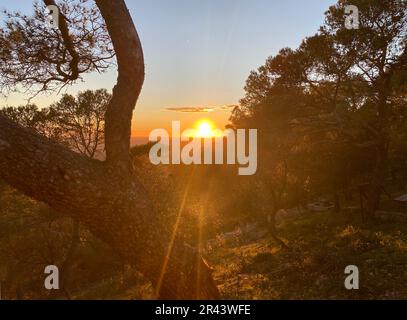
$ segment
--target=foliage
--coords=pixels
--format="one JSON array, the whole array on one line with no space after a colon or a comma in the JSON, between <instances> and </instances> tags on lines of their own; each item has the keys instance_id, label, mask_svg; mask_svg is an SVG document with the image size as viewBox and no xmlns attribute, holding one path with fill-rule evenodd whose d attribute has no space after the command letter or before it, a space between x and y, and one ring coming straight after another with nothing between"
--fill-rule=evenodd
<instances>
[{"instance_id":1,"label":"foliage","mask_svg":"<svg viewBox=\"0 0 407 320\"><path fill-rule=\"evenodd\" d=\"M62 1L59 6L61 11L60 20L60 30L51 28L47 26L45 14L45 6L37 3L34 4L34 16L29 16L16 12L5 11L6 21L0 28L0 71L2 75L0 82L0 89L4 93L23 87L29 90L34 94L40 91L51 91L62 87L79 79L83 74L96 71L101 72L108 68L114 55L112 44L105 25L98 9L86 0ZM70 22L68 27L66 21Z\"/></svg>"}]
</instances>

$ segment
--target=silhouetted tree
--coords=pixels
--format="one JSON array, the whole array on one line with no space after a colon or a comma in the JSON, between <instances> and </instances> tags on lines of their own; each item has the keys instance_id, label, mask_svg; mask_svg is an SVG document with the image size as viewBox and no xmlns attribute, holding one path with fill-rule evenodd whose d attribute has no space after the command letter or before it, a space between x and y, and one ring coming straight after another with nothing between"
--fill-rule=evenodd
<instances>
[{"instance_id":1,"label":"silhouetted tree","mask_svg":"<svg viewBox=\"0 0 407 320\"><path fill-rule=\"evenodd\" d=\"M50 119L55 125L59 127L63 137L62 138L70 148L91 158L102 155L104 147L104 120L106 109L112 96L106 90L101 89L93 91L89 90L80 93L75 97L71 95L65 95L56 103L52 104L47 111Z\"/></svg>"},{"instance_id":2,"label":"silhouetted tree","mask_svg":"<svg viewBox=\"0 0 407 320\"><path fill-rule=\"evenodd\" d=\"M360 107L372 109L373 120L368 129L370 134L369 142L374 148L375 166L371 176L368 197L367 209L369 216L373 216L379 205L381 192L386 175L390 139L390 126L395 105L392 101L396 93L394 79L396 74L407 67L407 49L406 45L407 35L407 3L402 0L396 0L382 1L378 0L370 1L362 0L354 1L340 0L336 6L331 7L327 14L326 24L322 32L333 36L337 47L344 52L344 56L351 52L352 60L352 66L348 71L361 76L364 82L369 88L369 95L365 96L364 105ZM344 7L351 4L357 6L362 14L360 16L360 29L347 30L343 24Z\"/></svg>"},{"instance_id":3,"label":"silhouetted tree","mask_svg":"<svg viewBox=\"0 0 407 320\"><path fill-rule=\"evenodd\" d=\"M152 281L158 294L164 298L218 298L218 291L212 279L211 270L201 258L196 250L186 245L171 233L175 219L161 214L154 207L144 187L132 172L130 157L130 139L132 114L144 81L144 62L141 44L130 14L123 0L96 0L96 4L103 18L117 58L118 78L105 115L105 137L106 161L91 160L50 141L19 126L4 117L0 117L0 176L9 184L28 195L47 204L56 210L82 223L94 234L110 245L129 263L135 266ZM50 89L50 85L68 84L78 79L83 73L98 69L112 54L103 38L100 47L96 37L91 38L93 42L81 41L89 33L94 34L95 24L88 24L86 15L81 10L78 18L69 23L69 6L61 6L59 31L44 30L44 20L39 13L27 30L31 30L30 36L26 36L26 27L16 27L15 18L11 18L1 33L1 48L8 48L0 53L10 59L10 70L7 77L7 65L1 64L3 87L12 88L19 84L31 88L38 83L42 90ZM27 66L13 78L17 63ZM12 40L15 34L20 35L17 47ZM45 5L55 5L54 0L44 0ZM31 59L31 49L35 49L35 57ZM43 53L52 52L52 57ZM103 30L103 24L97 30ZM46 35L53 35L49 40Z\"/></svg>"},{"instance_id":4,"label":"silhouetted tree","mask_svg":"<svg viewBox=\"0 0 407 320\"><path fill-rule=\"evenodd\" d=\"M407 3L401 0L383 1L340 1L336 5L331 7L326 15L326 22L317 34L304 40L298 50L284 49L277 55L268 59L264 65L249 75L245 89L246 93L241 102L241 107L234 109L231 120L237 126L253 125L264 131L270 143L265 145L274 153L284 140L288 149L284 150L285 158L289 157L290 151L296 150L297 160L288 165L291 169L297 166L297 175L312 176L311 183L315 186L315 180L324 180L332 190L337 203L338 189L351 180L345 177L355 176L366 173L366 169L371 168L368 208L371 217L377 209L386 172L389 145L391 141L390 132L391 124L406 103L404 86L406 62ZM345 5L357 5L361 13L360 29L345 29ZM358 172L351 172L362 153L370 153L372 158L364 163L365 169ZM280 119L286 130L279 130L277 123Z\"/></svg>"}]
</instances>

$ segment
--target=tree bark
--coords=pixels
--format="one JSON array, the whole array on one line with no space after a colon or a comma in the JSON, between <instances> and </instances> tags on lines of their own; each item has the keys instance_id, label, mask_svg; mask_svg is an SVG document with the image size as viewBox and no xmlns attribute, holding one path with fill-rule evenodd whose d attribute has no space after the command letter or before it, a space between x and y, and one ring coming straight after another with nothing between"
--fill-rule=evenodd
<instances>
[{"instance_id":1,"label":"tree bark","mask_svg":"<svg viewBox=\"0 0 407 320\"><path fill-rule=\"evenodd\" d=\"M117 83L113 89L113 95L105 115L105 142L107 161L119 168L126 170L130 165L130 143L132 114L143 85L145 74L144 58L141 43L135 27L124 1L117 1L95 0L106 23L108 31L113 43L117 59L118 69L118 76Z\"/></svg>"},{"instance_id":2,"label":"tree bark","mask_svg":"<svg viewBox=\"0 0 407 320\"><path fill-rule=\"evenodd\" d=\"M132 173L129 154L131 122L133 109L137 101L144 79L144 64L141 46L134 24L124 2L120 0L95 0L104 18L116 52L118 67L118 79L106 115L106 146L107 158L106 162L93 160L69 150L27 129L20 127L9 120L0 116L0 177L16 189L37 200L44 202L54 209L86 226L92 233L114 248L124 260L138 269L156 286L158 296L167 299L211 299L220 297L217 288L212 278L211 271L197 251L178 240L172 241L171 229L174 222L156 211L145 189Z\"/></svg>"},{"instance_id":3,"label":"tree bark","mask_svg":"<svg viewBox=\"0 0 407 320\"><path fill-rule=\"evenodd\" d=\"M4 117L0 117L0 175L7 183L29 196L43 202L59 212L83 224L94 234L110 245L130 264L136 267L156 285L162 277L159 293L160 297L173 299L218 298L218 292L212 278L210 269L195 250L176 240L172 249L167 247L170 240L171 222L157 213L151 202L145 189L132 174L121 171L107 163L89 159L52 142L28 129L21 128ZM163 272L164 261L168 255L168 264ZM197 279L198 269L201 276Z\"/></svg>"}]
</instances>

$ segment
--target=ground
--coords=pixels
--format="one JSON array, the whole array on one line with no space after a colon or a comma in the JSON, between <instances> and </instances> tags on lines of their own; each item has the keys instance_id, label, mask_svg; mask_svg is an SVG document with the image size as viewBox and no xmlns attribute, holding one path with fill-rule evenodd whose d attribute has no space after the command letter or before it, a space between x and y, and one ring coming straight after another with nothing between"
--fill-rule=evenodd
<instances>
[{"instance_id":1,"label":"ground","mask_svg":"<svg viewBox=\"0 0 407 320\"><path fill-rule=\"evenodd\" d=\"M331 211L319 212L305 211L279 217L278 234L290 248L283 249L259 227L241 233L229 232L211 242L204 254L205 258L214 269L214 276L224 299L407 299L407 215L386 216L368 224L362 223L358 208L349 209L336 213ZM10 299L16 299L13 278L21 283L21 291L25 299L38 298L64 298L51 296L43 287L43 266L48 263L50 253L62 253L53 249L49 242L58 248L69 243L71 221L58 219L50 225L54 218L45 207L11 191L3 190L1 199L0 226L2 230L0 250L0 278L4 261L10 263L11 289L2 292ZM88 235L78 251L70 277L69 290L73 299L153 299L153 291L150 283L132 268L122 265L119 259L112 256L112 252ZM347 265L356 265L360 272L360 290L346 290L344 286L345 276L344 271ZM15 259L19 257L27 257L27 261Z\"/></svg>"},{"instance_id":2,"label":"ground","mask_svg":"<svg viewBox=\"0 0 407 320\"><path fill-rule=\"evenodd\" d=\"M340 213L328 212L307 212L284 219L278 227L280 237L288 244L289 249L282 249L271 237L265 236L258 238L256 232L261 233L259 229L226 241L221 241L205 254L208 261L215 269L214 275L224 299L399 299L407 299L407 221L383 221L379 220L369 224L361 223L359 215L353 210L344 210ZM123 278L104 282L75 297L81 299L85 298L112 299L129 299L152 298L151 288L142 278L130 272ZM346 290L344 286L345 275L344 270L347 265L357 265L360 273L360 290Z\"/></svg>"},{"instance_id":3,"label":"ground","mask_svg":"<svg viewBox=\"0 0 407 320\"><path fill-rule=\"evenodd\" d=\"M208 259L215 268L215 277L224 298L229 299L407 299L407 221L377 221L368 225L361 223L359 215L348 209L340 213L326 212L308 212L285 219L279 226L279 234L289 246L289 250L281 249L273 239L267 237L253 241L240 238L233 242L216 248L208 252ZM360 272L360 290L345 290L344 283L345 277L344 270L347 265L357 265Z\"/></svg>"}]
</instances>

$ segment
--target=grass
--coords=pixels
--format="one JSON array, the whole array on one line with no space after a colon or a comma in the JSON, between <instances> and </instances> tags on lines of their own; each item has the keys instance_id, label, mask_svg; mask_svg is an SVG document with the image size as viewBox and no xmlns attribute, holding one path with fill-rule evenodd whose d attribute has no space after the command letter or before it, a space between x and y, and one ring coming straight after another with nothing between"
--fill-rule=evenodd
<instances>
[{"instance_id":1,"label":"grass","mask_svg":"<svg viewBox=\"0 0 407 320\"><path fill-rule=\"evenodd\" d=\"M150 283L141 275L133 270L131 268L125 272L101 281L80 292L74 294L73 298L76 300L81 300L94 299L101 300L105 299L114 300L129 300L150 299L154 299L153 290Z\"/></svg>"},{"instance_id":2,"label":"grass","mask_svg":"<svg viewBox=\"0 0 407 320\"><path fill-rule=\"evenodd\" d=\"M215 277L224 298L229 299L407 299L407 223L384 221L369 225L361 224L359 217L349 211L338 213L329 212L315 213L307 213L286 219L279 227L279 234L288 243L290 250L281 249L270 237L255 241L245 241L241 244L230 245L217 248L208 253L208 259L215 267ZM344 270L347 265L357 265L360 273L360 290L346 290L344 286L345 275Z\"/></svg>"}]
</instances>

